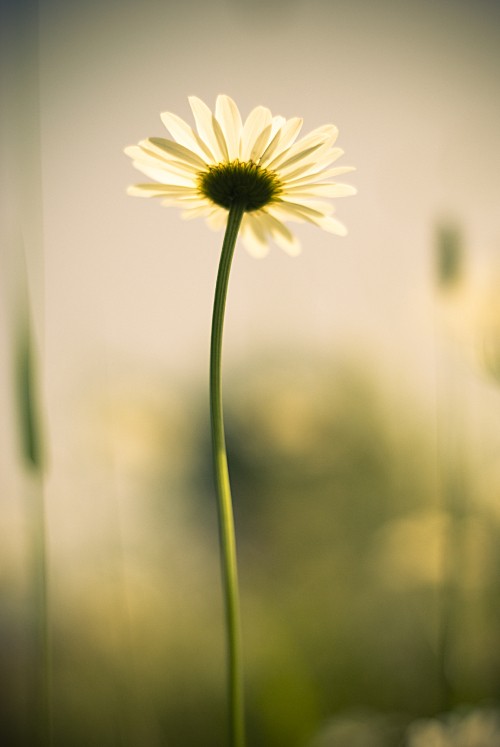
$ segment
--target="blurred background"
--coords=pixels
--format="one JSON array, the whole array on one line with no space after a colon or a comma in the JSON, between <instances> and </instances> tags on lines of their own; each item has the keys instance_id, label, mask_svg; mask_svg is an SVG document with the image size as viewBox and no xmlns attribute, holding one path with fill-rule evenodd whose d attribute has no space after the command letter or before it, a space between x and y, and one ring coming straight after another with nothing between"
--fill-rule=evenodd
<instances>
[{"instance_id":1,"label":"blurred background","mask_svg":"<svg viewBox=\"0 0 500 747\"><path fill-rule=\"evenodd\" d=\"M495 0L351 0L228 0L144 1L1 0L1 44L0 451L0 728L3 745L44 744L38 728L41 692L51 691L55 745L114 747L220 747L226 744L224 637L209 432L207 381L211 308L222 236L199 222L182 222L177 210L125 196L126 186L141 180L122 148L148 136L164 135L159 112L170 110L191 121L187 95L195 94L213 106L218 92L232 95L244 115L259 103L286 117L303 116L304 132L333 121L359 195L335 204L350 233L341 239L309 226L295 226L305 250L293 261L276 247L262 262L237 249L230 283L224 349L224 394L240 562L249 744L264 747L424 747L437 730L454 745L499 745L500 645L500 218L499 77L500 9ZM50 686L41 679L49 638ZM49 630L39 617L48 598Z\"/></svg>"}]
</instances>

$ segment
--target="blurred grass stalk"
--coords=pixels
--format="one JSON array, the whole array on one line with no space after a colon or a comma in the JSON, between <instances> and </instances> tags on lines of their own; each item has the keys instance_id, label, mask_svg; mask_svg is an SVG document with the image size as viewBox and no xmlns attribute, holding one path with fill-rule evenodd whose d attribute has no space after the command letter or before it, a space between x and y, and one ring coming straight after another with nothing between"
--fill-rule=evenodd
<instances>
[{"instance_id":1,"label":"blurred grass stalk","mask_svg":"<svg viewBox=\"0 0 500 747\"><path fill-rule=\"evenodd\" d=\"M20 327L16 342L15 374L22 457L30 477L30 494L28 500L28 516L30 559L30 584L33 632L33 677L31 697L34 712L33 725L34 744L46 747L52 746L51 668L47 547L47 534L44 483L44 452L41 422L38 407L37 368L35 362L34 343L28 314Z\"/></svg>"},{"instance_id":2,"label":"blurred grass stalk","mask_svg":"<svg viewBox=\"0 0 500 747\"><path fill-rule=\"evenodd\" d=\"M40 104L39 4L37 0L0 1L0 166L0 189L2 196L0 207L0 227L2 240L0 244L1 288L8 325L7 340L13 357L11 365L14 379L10 386L16 390L12 417L18 422L21 456L28 493L27 518L29 529L29 596L28 609L30 665L26 673L29 703L24 731L30 745L46 747L51 744L49 612L47 572L47 545L44 486L45 465L41 422L38 410L38 387L35 337L40 340L43 328L44 290L42 195L40 132Z\"/></svg>"},{"instance_id":3,"label":"blurred grass stalk","mask_svg":"<svg viewBox=\"0 0 500 747\"><path fill-rule=\"evenodd\" d=\"M462 598L461 591L465 558L465 546L464 527L466 515L466 462L463 446L464 424L463 413L463 395L457 362L461 357L454 340L449 338L448 330L440 328L436 361L437 367L437 428L439 472L442 511L447 516L442 539L442 578L440 592L437 647L438 667L441 696L441 710L445 712L453 708L457 673L454 663ZM464 259L463 238L458 226L449 222L444 222L437 226L436 239L436 283L438 295L438 305L460 304L459 293L464 280Z\"/></svg>"}]
</instances>

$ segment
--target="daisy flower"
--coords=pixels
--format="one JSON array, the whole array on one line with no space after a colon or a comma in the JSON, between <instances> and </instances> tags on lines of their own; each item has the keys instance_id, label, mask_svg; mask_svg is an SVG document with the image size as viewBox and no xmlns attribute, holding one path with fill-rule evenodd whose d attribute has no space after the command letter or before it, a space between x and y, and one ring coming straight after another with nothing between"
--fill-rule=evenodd
<instances>
[{"instance_id":1,"label":"daisy flower","mask_svg":"<svg viewBox=\"0 0 500 747\"><path fill-rule=\"evenodd\" d=\"M173 139L151 137L125 149L125 153L133 159L133 166L155 182L131 186L128 194L146 197L159 197L165 205L182 207L182 218L204 217L213 229L226 226L229 209L237 203L244 209L240 232L244 245L252 255L259 257L267 254L271 239L291 255L299 254L300 242L286 225L285 221L308 222L337 235L347 234L345 226L333 216L334 206L327 199L356 194L355 187L331 180L353 170L352 166L331 167L344 152L334 145L339 131L334 125L323 125L297 141L303 119L273 116L268 108L260 106L253 109L244 122L234 101L228 95L218 95L214 114L201 99L193 96L189 100L196 126L196 130L175 114L166 111L160 117Z\"/></svg>"},{"instance_id":2,"label":"daisy flower","mask_svg":"<svg viewBox=\"0 0 500 747\"><path fill-rule=\"evenodd\" d=\"M129 194L150 197L160 197L165 205L181 206L185 218L204 217L212 228L225 228L215 289L211 332L209 385L213 463L218 511L220 556L226 624L228 720L230 747L245 747L244 702L238 579L234 520L225 441L221 379L221 354L226 300L231 266L238 235L253 256L265 256L272 239L292 256L300 251L299 242L285 224L288 220L312 223L335 234L345 235L346 228L332 216L334 209L328 199L356 193L352 186L334 182L332 178L353 170L349 167L331 167L344 152L335 145L338 132L332 124L319 127L298 141L302 119L273 116L267 107L258 106L251 111L244 123L236 104L228 95L218 95L214 114L197 96L188 98L196 123L196 130L176 115L168 112L161 115L163 122L173 139L151 137L125 149L136 167L155 182L129 187Z\"/></svg>"}]
</instances>

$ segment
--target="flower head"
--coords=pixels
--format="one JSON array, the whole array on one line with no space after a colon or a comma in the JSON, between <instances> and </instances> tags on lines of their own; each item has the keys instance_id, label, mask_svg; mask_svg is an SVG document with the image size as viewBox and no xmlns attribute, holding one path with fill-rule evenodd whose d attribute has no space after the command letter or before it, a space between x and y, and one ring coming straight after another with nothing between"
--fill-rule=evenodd
<instances>
[{"instance_id":1,"label":"flower head","mask_svg":"<svg viewBox=\"0 0 500 747\"><path fill-rule=\"evenodd\" d=\"M236 104L228 95L218 95L214 114L198 97L189 98L196 125L196 130L175 114L167 112L160 115L173 140L153 137L125 149L125 153L133 158L134 166L156 183L134 185L127 190L130 195L161 197L164 205L176 205L183 208L183 218L205 217L211 227L217 228L225 226L229 209L237 202L245 211L241 227L242 240L251 254L261 256L267 254L271 238L289 254L296 255L300 250L299 241L285 225L285 221L309 222L337 235L346 235L345 226L332 216L335 207L324 199L356 194L353 186L330 181L336 176L352 171L352 167L330 167L344 152L334 145L339 131L332 125L321 126L297 141L303 119L273 116L267 107L259 106L251 111L244 123Z\"/></svg>"}]
</instances>

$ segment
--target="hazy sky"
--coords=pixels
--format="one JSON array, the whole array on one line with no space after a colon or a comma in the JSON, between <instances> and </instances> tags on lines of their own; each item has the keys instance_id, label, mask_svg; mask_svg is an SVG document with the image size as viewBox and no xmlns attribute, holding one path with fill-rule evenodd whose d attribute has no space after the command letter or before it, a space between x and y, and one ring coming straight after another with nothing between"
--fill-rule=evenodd
<instances>
[{"instance_id":1,"label":"hazy sky","mask_svg":"<svg viewBox=\"0 0 500 747\"><path fill-rule=\"evenodd\" d=\"M218 93L230 93L245 115L255 104L266 104L275 114L304 116L304 132L331 121L340 128L339 144L346 152L341 162L358 168L349 178L360 194L337 201L337 215L350 228L347 239L329 235L312 226L297 227L305 251L293 260L274 247L268 259L257 261L238 249L230 285L225 346L226 360L244 360L260 348L313 347L330 356L345 344L371 359L373 367L424 376L433 347L433 245L436 222L449 219L462 229L472 274L479 267L495 268L500 251L500 150L498 146L500 15L494 2L390 2L273 1L143 2L40 0L37 20L34 3L4 4L5 17L18 12L10 40L11 80L28 80L33 88L14 87L18 110L11 115L10 160L25 163L25 171L13 179L26 240L35 318L41 321L48 396L55 404L65 391L84 389L87 377L151 368L204 377L213 290L222 236L209 230L202 221L182 222L177 210L125 195L127 185L141 179L122 149L144 137L165 134L159 113L168 109L190 120L187 96L195 93L212 106ZM37 186L28 168L40 169L43 242L36 241L30 228ZM32 158L39 146L41 162Z\"/></svg>"}]
</instances>

